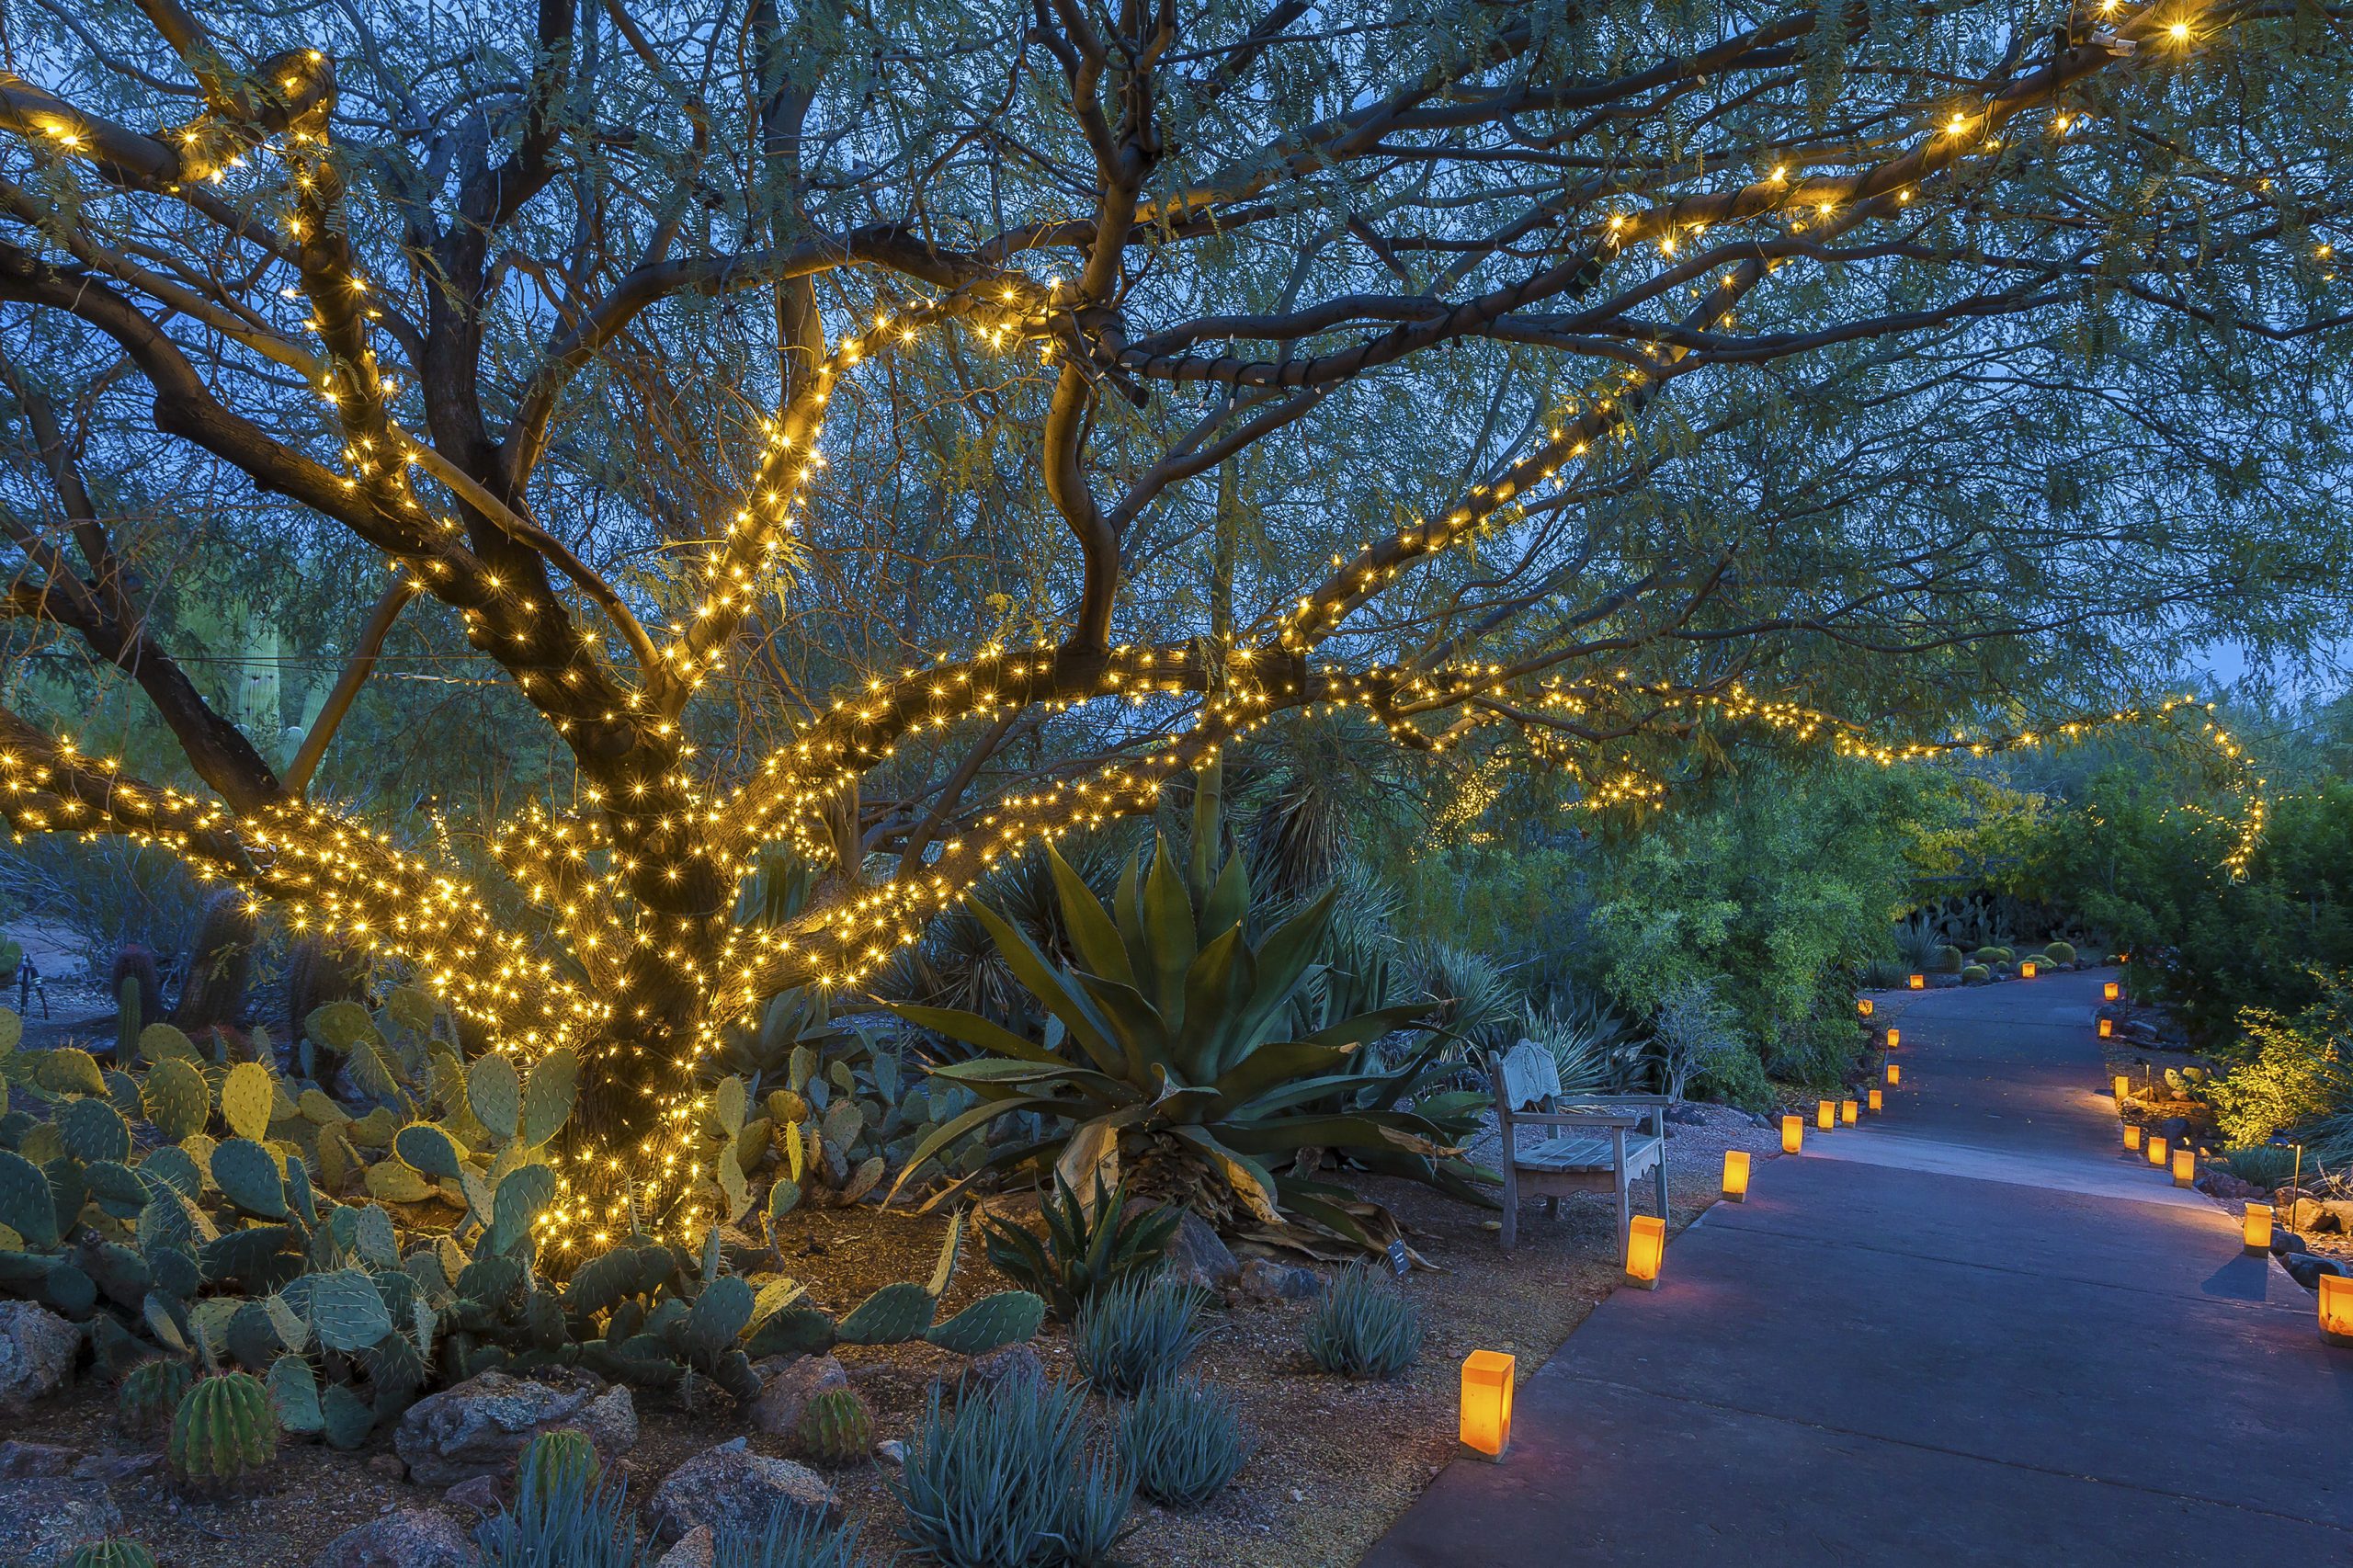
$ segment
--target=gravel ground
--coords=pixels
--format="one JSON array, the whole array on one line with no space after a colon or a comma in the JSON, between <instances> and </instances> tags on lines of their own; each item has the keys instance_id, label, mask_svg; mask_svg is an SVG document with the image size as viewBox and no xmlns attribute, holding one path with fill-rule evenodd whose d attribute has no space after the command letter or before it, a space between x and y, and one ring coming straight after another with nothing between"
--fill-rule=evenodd
<instances>
[{"instance_id":1,"label":"gravel ground","mask_svg":"<svg viewBox=\"0 0 2353 1568\"><path fill-rule=\"evenodd\" d=\"M1391 1384L1356 1384L1318 1372L1300 1347L1309 1305L1238 1301L1211 1313L1216 1331L1197 1366L1235 1392L1258 1437L1257 1452L1233 1485L1206 1507L1185 1515L1140 1505L1127 1559L1169 1568L1339 1568L1356 1558L1453 1455L1458 1363L1473 1347L1510 1350L1529 1375L1619 1281L1607 1195L1565 1199L1557 1221L1529 1204L1515 1254L1503 1255L1488 1211L1458 1205L1409 1184L1374 1177L1358 1188L1394 1210L1432 1270L1418 1271L1400 1287L1421 1306L1428 1335L1420 1364ZM290 1443L263 1495L227 1503L182 1503L155 1477L114 1485L128 1531L149 1543L166 1568L302 1568L338 1533L397 1506L444 1506L437 1494L401 1480L387 1437L357 1455ZM798 1216L785 1248L824 1304L840 1311L880 1284L927 1274L942 1232L939 1221L863 1210ZM1670 1127L1671 1229L1680 1229L1717 1198L1722 1151L1735 1146L1772 1158L1779 1139L1735 1111L1702 1107L1708 1124ZM934 1380L959 1371L959 1360L921 1346L843 1351L853 1380L876 1410L878 1437L906 1437ZM627 1467L638 1496L688 1456L747 1430L732 1411L687 1415L668 1394L640 1395L641 1437ZM114 1431L112 1388L90 1381L14 1424L6 1436L98 1452L138 1449ZM871 1543L892 1546L898 1517L881 1467L869 1464L831 1477ZM968 1249L949 1308L1004 1285L975 1245ZM1066 1339L1051 1325L1037 1345L1051 1371L1070 1369ZM755 1450L789 1456L784 1441L752 1433Z\"/></svg>"}]
</instances>

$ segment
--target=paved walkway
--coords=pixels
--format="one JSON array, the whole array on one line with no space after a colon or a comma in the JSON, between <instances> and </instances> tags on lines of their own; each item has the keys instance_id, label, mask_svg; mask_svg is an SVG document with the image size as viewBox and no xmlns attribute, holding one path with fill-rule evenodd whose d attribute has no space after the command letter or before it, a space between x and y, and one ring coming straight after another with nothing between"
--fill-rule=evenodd
<instances>
[{"instance_id":1,"label":"paved walkway","mask_svg":"<svg viewBox=\"0 0 2353 1568\"><path fill-rule=\"evenodd\" d=\"M2317 1337L2313 1299L2268 1259L2244 1256L2234 1221L2209 1200L2120 1157L2091 1024L2101 972L1882 998L1881 1014L1901 1021L1904 1079L1883 1119L1824 1136L1809 1128L1804 1155L1759 1163L1746 1205L1719 1204L1669 1246L1658 1291L1619 1290L1518 1391L1513 1447L1503 1464L1457 1461L1363 1560L1362 1568L1878 1564L2029 1567L2353 1563L2353 1354Z\"/></svg>"}]
</instances>

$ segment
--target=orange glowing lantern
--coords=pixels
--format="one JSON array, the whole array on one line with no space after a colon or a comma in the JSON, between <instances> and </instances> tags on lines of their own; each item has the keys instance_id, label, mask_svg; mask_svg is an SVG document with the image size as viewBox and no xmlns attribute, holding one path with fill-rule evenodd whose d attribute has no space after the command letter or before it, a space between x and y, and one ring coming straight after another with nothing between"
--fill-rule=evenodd
<instances>
[{"instance_id":1,"label":"orange glowing lantern","mask_svg":"<svg viewBox=\"0 0 2353 1568\"><path fill-rule=\"evenodd\" d=\"M2272 1236L2274 1211L2269 1204L2249 1202L2245 1205L2243 1226L2243 1240L2245 1250L2255 1253L2268 1253Z\"/></svg>"},{"instance_id":2,"label":"orange glowing lantern","mask_svg":"<svg viewBox=\"0 0 2353 1568\"><path fill-rule=\"evenodd\" d=\"M1886 1065L1886 1083L1889 1087L1901 1086L1901 1067L1897 1064L1892 1062Z\"/></svg>"},{"instance_id":3,"label":"orange glowing lantern","mask_svg":"<svg viewBox=\"0 0 2353 1568\"><path fill-rule=\"evenodd\" d=\"M2120 995L2120 987L2118 982L2110 981L2104 983L2103 997L2105 1001L2113 1002L2119 1000Z\"/></svg>"},{"instance_id":4,"label":"orange glowing lantern","mask_svg":"<svg viewBox=\"0 0 2353 1568\"><path fill-rule=\"evenodd\" d=\"M2318 1317L2322 1335L2332 1344L2353 1345L2353 1278L2324 1274L2318 1278Z\"/></svg>"},{"instance_id":5,"label":"orange glowing lantern","mask_svg":"<svg viewBox=\"0 0 2353 1568\"><path fill-rule=\"evenodd\" d=\"M2167 1141L2162 1137L2150 1137L2146 1143L2147 1163L2162 1169L2167 1162Z\"/></svg>"},{"instance_id":6,"label":"orange glowing lantern","mask_svg":"<svg viewBox=\"0 0 2353 1568\"><path fill-rule=\"evenodd\" d=\"M1837 1119L1837 1110L1836 1103L1826 1098L1818 1102L1816 1116L1816 1126L1818 1130L1825 1131L1835 1129Z\"/></svg>"},{"instance_id":7,"label":"orange glowing lantern","mask_svg":"<svg viewBox=\"0 0 2353 1568\"><path fill-rule=\"evenodd\" d=\"M1924 990L1926 983L1925 974L1916 972L1907 975L1907 988L1915 991Z\"/></svg>"},{"instance_id":8,"label":"orange glowing lantern","mask_svg":"<svg viewBox=\"0 0 2353 1568\"><path fill-rule=\"evenodd\" d=\"M2022 960L2018 968L2020 979L2031 979L2037 977L2038 966L2034 960Z\"/></svg>"},{"instance_id":9,"label":"orange glowing lantern","mask_svg":"<svg viewBox=\"0 0 2353 1568\"><path fill-rule=\"evenodd\" d=\"M2112 1092L2114 1098L2120 1102L2128 1097L2130 1090L2130 1081L2127 1074L2119 1074L2112 1075Z\"/></svg>"},{"instance_id":10,"label":"orange glowing lantern","mask_svg":"<svg viewBox=\"0 0 2353 1568\"><path fill-rule=\"evenodd\" d=\"M2113 1037L2113 1021L2106 1017L2097 1020L2097 1034L2099 1039L2109 1039Z\"/></svg>"},{"instance_id":11,"label":"orange glowing lantern","mask_svg":"<svg viewBox=\"0 0 2353 1568\"><path fill-rule=\"evenodd\" d=\"M1784 1116L1782 1119L1782 1149L1785 1153L1795 1154L1801 1151L1802 1142L1803 1125L1802 1117L1792 1114Z\"/></svg>"},{"instance_id":12,"label":"orange glowing lantern","mask_svg":"<svg viewBox=\"0 0 2353 1568\"><path fill-rule=\"evenodd\" d=\"M1745 1202L1751 1171L1751 1157L1748 1152L1741 1150L1728 1150L1724 1153L1722 1186L1722 1197L1731 1201Z\"/></svg>"},{"instance_id":13,"label":"orange glowing lantern","mask_svg":"<svg viewBox=\"0 0 2353 1568\"><path fill-rule=\"evenodd\" d=\"M2191 1187L2196 1172L2196 1156L2194 1148L2183 1146L2174 1149L2171 1157L2171 1170L2174 1185L2178 1187Z\"/></svg>"},{"instance_id":14,"label":"orange glowing lantern","mask_svg":"<svg viewBox=\"0 0 2353 1568\"><path fill-rule=\"evenodd\" d=\"M1892 1050L1899 1047L1901 1042L1900 1028L1891 1026L1886 1031L1886 1047Z\"/></svg>"},{"instance_id":15,"label":"orange glowing lantern","mask_svg":"<svg viewBox=\"0 0 2353 1568\"><path fill-rule=\"evenodd\" d=\"M1858 999L1857 1006L1859 1016L1868 1017L1873 1014L1874 1008L1874 1003L1872 999L1866 997Z\"/></svg>"},{"instance_id":16,"label":"orange glowing lantern","mask_svg":"<svg viewBox=\"0 0 2353 1568\"><path fill-rule=\"evenodd\" d=\"M1665 1236L1663 1217L1651 1215L1637 1215L1631 1220L1627 1244L1626 1271L1631 1282L1642 1288L1654 1290L1662 1260Z\"/></svg>"},{"instance_id":17,"label":"orange glowing lantern","mask_svg":"<svg viewBox=\"0 0 2353 1568\"><path fill-rule=\"evenodd\" d=\"M1840 1119L1843 1125L1852 1126L1857 1124L1859 1118L1859 1102L1853 1098L1847 1098L1840 1104Z\"/></svg>"},{"instance_id":18,"label":"orange glowing lantern","mask_svg":"<svg viewBox=\"0 0 2353 1568\"><path fill-rule=\"evenodd\" d=\"M1878 1088L1873 1088L1869 1091L1868 1099L1868 1109L1875 1115L1883 1111L1883 1103L1882 1091Z\"/></svg>"},{"instance_id":19,"label":"orange glowing lantern","mask_svg":"<svg viewBox=\"0 0 2353 1568\"><path fill-rule=\"evenodd\" d=\"M1462 1364L1461 1384L1460 1439L1465 1446L1489 1458L1500 1459L1507 1449L1510 1436L1514 1382L1515 1358L1510 1354L1487 1350L1473 1351Z\"/></svg>"},{"instance_id":20,"label":"orange glowing lantern","mask_svg":"<svg viewBox=\"0 0 2353 1568\"><path fill-rule=\"evenodd\" d=\"M2129 1153L2139 1152L2143 1147L2143 1130L2139 1124L2126 1123L2123 1128L2124 1148Z\"/></svg>"}]
</instances>

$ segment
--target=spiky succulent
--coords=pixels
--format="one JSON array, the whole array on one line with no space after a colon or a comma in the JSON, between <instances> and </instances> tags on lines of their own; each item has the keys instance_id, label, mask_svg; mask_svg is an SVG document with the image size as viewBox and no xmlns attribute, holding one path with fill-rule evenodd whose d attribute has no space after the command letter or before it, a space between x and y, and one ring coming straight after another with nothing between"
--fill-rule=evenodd
<instances>
[{"instance_id":1,"label":"spiky succulent","mask_svg":"<svg viewBox=\"0 0 2353 1568\"><path fill-rule=\"evenodd\" d=\"M844 1387L824 1390L807 1401L797 1425L796 1437L803 1455L821 1465L831 1467L846 1466L867 1457L873 1446L872 1417L863 1399L853 1390Z\"/></svg>"},{"instance_id":2,"label":"spiky succulent","mask_svg":"<svg viewBox=\"0 0 2353 1568\"><path fill-rule=\"evenodd\" d=\"M167 1426L194 1381L194 1372L187 1361L166 1357L143 1360L124 1374L118 1390L118 1418L125 1431L141 1435Z\"/></svg>"},{"instance_id":3,"label":"spiky succulent","mask_svg":"<svg viewBox=\"0 0 2353 1568\"><path fill-rule=\"evenodd\" d=\"M236 1490L255 1484L268 1471L278 1450L279 1426L265 1383L248 1373L233 1371L202 1378L183 1397L175 1415L166 1450L166 1465L172 1476L184 1489L203 1494Z\"/></svg>"},{"instance_id":4,"label":"spiky succulent","mask_svg":"<svg viewBox=\"0 0 2353 1568\"><path fill-rule=\"evenodd\" d=\"M1107 1192L1098 1171L1094 1180L1090 1204L1056 1177L1056 1190L1040 1204L1046 1232L1043 1243L1027 1228L987 1216L981 1221L986 1251L994 1266L1045 1300L1058 1318L1073 1322L1085 1303L1107 1287L1128 1278L1156 1272L1182 1216L1174 1208L1131 1208L1124 1181Z\"/></svg>"},{"instance_id":5,"label":"spiky succulent","mask_svg":"<svg viewBox=\"0 0 2353 1568\"><path fill-rule=\"evenodd\" d=\"M110 1537L83 1544L65 1561L64 1568L156 1568L155 1559L144 1545L132 1539Z\"/></svg>"},{"instance_id":6,"label":"spiky succulent","mask_svg":"<svg viewBox=\"0 0 2353 1568\"><path fill-rule=\"evenodd\" d=\"M1404 1370L1417 1360L1425 1331L1418 1310L1402 1293L1358 1263L1340 1272L1318 1304L1306 1327L1305 1345L1311 1358L1321 1369L1358 1379L1387 1380Z\"/></svg>"},{"instance_id":7,"label":"spiky succulent","mask_svg":"<svg viewBox=\"0 0 2353 1568\"><path fill-rule=\"evenodd\" d=\"M1130 861L1108 909L1049 845L1047 851L1078 966L1059 968L1010 923L978 904L972 910L1052 1023L1036 1042L974 1013L892 1003L907 1020L978 1048L980 1058L935 1069L935 1076L970 1085L983 1103L935 1131L906 1162L911 1174L933 1150L1007 1111L1033 1111L1056 1125L1043 1141L1013 1143L993 1157L999 1168L1046 1156L1080 1184L1115 1156L1140 1190L1183 1204L1230 1229L1307 1227L1367 1247L1373 1244L1347 1189L1291 1171L1301 1149L1324 1150L1369 1169L1415 1179L1466 1199L1485 1202L1452 1129L1403 1105L1429 1081L1429 1046L1412 1052L1395 1071L1360 1069L1358 1048L1415 1022L1421 1005L1358 1015L1298 1040L1283 1038L1296 996L1312 980L1334 903L1332 889L1255 943L1245 933L1252 896L1241 858L1233 858L1198 901L1165 843L1145 869Z\"/></svg>"},{"instance_id":8,"label":"spiky succulent","mask_svg":"<svg viewBox=\"0 0 2353 1568\"><path fill-rule=\"evenodd\" d=\"M518 1485L526 1472L535 1478L535 1484L544 1492L574 1485L582 1492L594 1493L602 1480L602 1461L589 1437L577 1429L559 1427L539 1433L524 1449L518 1460Z\"/></svg>"}]
</instances>

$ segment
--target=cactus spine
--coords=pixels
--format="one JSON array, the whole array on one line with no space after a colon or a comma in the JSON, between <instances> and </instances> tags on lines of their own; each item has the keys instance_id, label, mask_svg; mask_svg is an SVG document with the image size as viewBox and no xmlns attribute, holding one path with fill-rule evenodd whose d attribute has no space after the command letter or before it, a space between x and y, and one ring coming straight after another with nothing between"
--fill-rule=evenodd
<instances>
[{"instance_id":1,"label":"cactus spine","mask_svg":"<svg viewBox=\"0 0 2353 1568\"><path fill-rule=\"evenodd\" d=\"M187 1362L168 1358L155 1358L142 1362L126 1372L119 1387L119 1420L125 1430L136 1435L168 1426L195 1379Z\"/></svg>"},{"instance_id":2,"label":"cactus spine","mask_svg":"<svg viewBox=\"0 0 2353 1568\"><path fill-rule=\"evenodd\" d=\"M873 1446L872 1419L863 1399L847 1387L824 1390L807 1401L795 1432L804 1455L821 1465L845 1466L868 1456Z\"/></svg>"},{"instance_id":3,"label":"cactus spine","mask_svg":"<svg viewBox=\"0 0 2353 1568\"><path fill-rule=\"evenodd\" d=\"M199 1492L228 1491L250 1484L266 1472L275 1457L280 1429L265 1384L251 1374L234 1371L201 1379L182 1398L174 1418L166 1450L166 1464L173 1477L186 1489Z\"/></svg>"}]
</instances>

